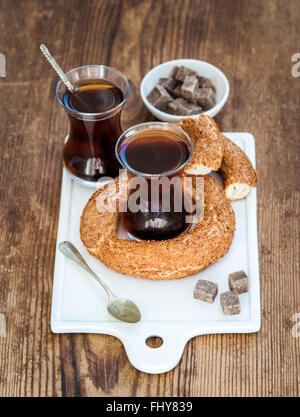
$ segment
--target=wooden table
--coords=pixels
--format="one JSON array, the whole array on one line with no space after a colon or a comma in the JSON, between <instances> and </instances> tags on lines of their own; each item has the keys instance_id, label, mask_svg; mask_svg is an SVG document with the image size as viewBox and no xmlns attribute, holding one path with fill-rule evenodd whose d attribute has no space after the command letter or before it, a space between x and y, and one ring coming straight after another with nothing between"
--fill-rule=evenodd
<instances>
[{"instance_id":1,"label":"wooden table","mask_svg":"<svg viewBox=\"0 0 300 417\"><path fill-rule=\"evenodd\" d=\"M299 249L300 157L299 138L300 124L299 111L300 79L292 76L292 55L300 51L300 2L296 0L257 0L249 2L238 0L119 1L115 0L92 1L60 0L0 0L0 52L6 55L6 78L0 78L1 172L0 202L1 236L0 313L6 315L7 335L0 338L0 396L178 396L298 396L300 384L300 337L293 337L297 332L292 316L300 311ZM139 97L139 84L144 74L152 67L166 60L186 57L206 60L220 67L228 77L231 88L230 100L216 119L223 131L245 131L253 133L256 139L258 176L258 212L262 315L262 329L258 334L209 335L195 338L189 342L179 365L171 372L160 375L148 375L135 370L128 361L121 342L114 337L99 335L52 335L49 326L53 270L62 174L61 149L68 122L54 95L55 75L40 53L39 44L45 42L65 70L88 63L100 63L116 67L127 75L131 84L131 96L123 114L123 127L152 119Z\"/></svg>"}]
</instances>

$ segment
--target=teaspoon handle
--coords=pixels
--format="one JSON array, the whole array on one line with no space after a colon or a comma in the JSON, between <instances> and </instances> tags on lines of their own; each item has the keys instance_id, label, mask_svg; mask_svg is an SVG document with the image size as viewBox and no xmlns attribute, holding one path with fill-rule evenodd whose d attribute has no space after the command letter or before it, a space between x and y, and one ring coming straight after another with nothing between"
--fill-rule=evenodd
<instances>
[{"instance_id":1,"label":"teaspoon handle","mask_svg":"<svg viewBox=\"0 0 300 417\"><path fill-rule=\"evenodd\" d=\"M40 47L41 50L44 55L56 72L61 79L67 88L71 93L75 93L76 91L75 87L74 87L68 79L66 75L56 61L49 51L47 47L43 44L41 44Z\"/></svg>"},{"instance_id":2,"label":"teaspoon handle","mask_svg":"<svg viewBox=\"0 0 300 417\"><path fill-rule=\"evenodd\" d=\"M59 243L59 250L66 256L74 261L89 273L92 277L96 279L97 281L105 290L110 299L113 297L113 294L106 284L101 280L89 266L84 259L80 253L72 243L67 241L66 241Z\"/></svg>"}]
</instances>

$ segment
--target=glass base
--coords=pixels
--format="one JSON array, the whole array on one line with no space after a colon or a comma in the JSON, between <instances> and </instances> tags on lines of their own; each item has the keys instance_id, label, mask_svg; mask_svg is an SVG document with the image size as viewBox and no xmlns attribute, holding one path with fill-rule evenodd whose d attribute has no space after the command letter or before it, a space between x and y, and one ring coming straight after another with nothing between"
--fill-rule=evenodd
<instances>
[{"instance_id":1,"label":"glass base","mask_svg":"<svg viewBox=\"0 0 300 417\"><path fill-rule=\"evenodd\" d=\"M135 238L136 237L130 235L124 228L123 224L120 218L119 217L118 223L117 234L117 238L120 240L135 240L140 241L139 239Z\"/></svg>"},{"instance_id":2,"label":"glass base","mask_svg":"<svg viewBox=\"0 0 300 417\"><path fill-rule=\"evenodd\" d=\"M63 167L66 173L76 182L86 187L97 189L101 188L112 181L112 179L107 179L107 177L103 177L103 179L100 178L99 180L95 181L90 181L84 180L72 174L65 166Z\"/></svg>"},{"instance_id":3,"label":"glass base","mask_svg":"<svg viewBox=\"0 0 300 417\"><path fill-rule=\"evenodd\" d=\"M147 241L148 241L148 239L143 239L136 236L130 233L130 232L126 227L122 219L122 217L120 214L118 224L117 235L118 239L124 240L134 240L138 242ZM195 228L197 224L191 223L186 223L186 228L180 233L177 236L164 239L149 239L149 240L153 240L158 242L161 241L167 240L171 240L181 235L181 234L185 234L189 232Z\"/></svg>"},{"instance_id":4,"label":"glass base","mask_svg":"<svg viewBox=\"0 0 300 417\"><path fill-rule=\"evenodd\" d=\"M82 185L86 187L97 189L101 188L113 180L109 179L108 181L107 177L103 177L103 179L101 178L96 181L92 181L84 180L71 173L67 168L65 164L63 162L63 167L64 169L73 180ZM64 139L64 145L67 142L69 135L67 134Z\"/></svg>"}]
</instances>

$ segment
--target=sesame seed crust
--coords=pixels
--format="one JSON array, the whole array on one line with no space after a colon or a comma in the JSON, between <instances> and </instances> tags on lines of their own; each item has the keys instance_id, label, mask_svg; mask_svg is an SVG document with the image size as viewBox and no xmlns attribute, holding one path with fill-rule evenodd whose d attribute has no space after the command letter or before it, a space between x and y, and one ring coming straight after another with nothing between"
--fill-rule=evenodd
<instances>
[{"instance_id":1,"label":"sesame seed crust","mask_svg":"<svg viewBox=\"0 0 300 417\"><path fill-rule=\"evenodd\" d=\"M222 134L224 154L220 170L224 183L225 192L227 197L232 200L236 200L244 198L249 194L251 187L255 187L257 178L255 170L246 154L236 145Z\"/></svg>"},{"instance_id":2,"label":"sesame seed crust","mask_svg":"<svg viewBox=\"0 0 300 417\"><path fill-rule=\"evenodd\" d=\"M189 174L195 175L207 173L212 170L217 171L221 166L223 155L223 143L222 136L218 127L214 120L210 117L206 115L200 115L199 117L182 119L179 126L190 136L193 142L194 150L190 161L184 171Z\"/></svg>"}]
</instances>

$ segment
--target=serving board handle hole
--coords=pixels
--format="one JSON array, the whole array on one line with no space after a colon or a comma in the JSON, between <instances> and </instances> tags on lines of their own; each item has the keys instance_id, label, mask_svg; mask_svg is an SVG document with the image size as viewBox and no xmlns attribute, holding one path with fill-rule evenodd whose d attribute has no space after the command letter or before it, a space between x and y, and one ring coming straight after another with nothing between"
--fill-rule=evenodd
<instances>
[{"instance_id":1,"label":"serving board handle hole","mask_svg":"<svg viewBox=\"0 0 300 417\"><path fill-rule=\"evenodd\" d=\"M148 336L150 337L146 338L145 342L148 347L156 349L161 347L162 346L164 342L162 338L160 336L154 335L152 336Z\"/></svg>"},{"instance_id":2,"label":"serving board handle hole","mask_svg":"<svg viewBox=\"0 0 300 417\"><path fill-rule=\"evenodd\" d=\"M122 341L128 357L132 365L136 368L144 372L153 374L166 372L175 367L181 358L187 341L185 338L179 339L177 335L172 332L162 333L157 331L156 333L135 335L135 337L126 336Z\"/></svg>"}]
</instances>

